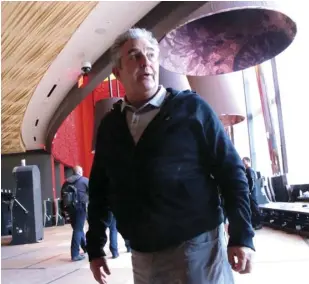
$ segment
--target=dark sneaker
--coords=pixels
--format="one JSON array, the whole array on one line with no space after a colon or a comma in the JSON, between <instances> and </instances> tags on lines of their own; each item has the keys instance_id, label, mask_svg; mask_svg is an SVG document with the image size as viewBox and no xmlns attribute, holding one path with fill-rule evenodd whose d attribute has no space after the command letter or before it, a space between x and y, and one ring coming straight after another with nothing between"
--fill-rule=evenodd
<instances>
[{"instance_id":1,"label":"dark sneaker","mask_svg":"<svg viewBox=\"0 0 309 284\"><path fill-rule=\"evenodd\" d=\"M85 254L87 253L87 249L85 245L81 245L81 248Z\"/></svg>"},{"instance_id":2,"label":"dark sneaker","mask_svg":"<svg viewBox=\"0 0 309 284\"><path fill-rule=\"evenodd\" d=\"M77 256L72 258L72 261L79 261L85 259L85 256L83 255L79 255Z\"/></svg>"},{"instance_id":3,"label":"dark sneaker","mask_svg":"<svg viewBox=\"0 0 309 284\"><path fill-rule=\"evenodd\" d=\"M263 228L264 227L260 224L255 226L254 227L255 230L259 230Z\"/></svg>"},{"instance_id":4,"label":"dark sneaker","mask_svg":"<svg viewBox=\"0 0 309 284\"><path fill-rule=\"evenodd\" d=\"M115 259L119 257L119 255L120 254L116 253L112 255L112 258Z\"/></svg>"}]
</instances>

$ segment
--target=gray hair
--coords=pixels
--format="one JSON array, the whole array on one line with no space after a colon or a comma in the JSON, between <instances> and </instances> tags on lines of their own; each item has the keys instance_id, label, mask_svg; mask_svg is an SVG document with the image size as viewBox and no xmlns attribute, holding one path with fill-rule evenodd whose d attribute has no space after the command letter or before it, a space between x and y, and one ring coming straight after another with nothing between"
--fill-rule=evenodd
<instances>
[{"instance_id":1,"label":"gray hair","mask_svg":"<svg viewBox=\"0 0 309 284\"><path fill-rule=\"evenodd\" d=\"M111 48L111 55L112 63L114 67L119 67L121 66L120 61L120 50L121 48L128 40L133 39L137 39L142 38L148 40L154 48L158 51L159 51L159 44L157 40L150 31L147 30L143 28L132 28L130 29L124 33L118 36L114 42Z\"/></svg>"}]
</instances>

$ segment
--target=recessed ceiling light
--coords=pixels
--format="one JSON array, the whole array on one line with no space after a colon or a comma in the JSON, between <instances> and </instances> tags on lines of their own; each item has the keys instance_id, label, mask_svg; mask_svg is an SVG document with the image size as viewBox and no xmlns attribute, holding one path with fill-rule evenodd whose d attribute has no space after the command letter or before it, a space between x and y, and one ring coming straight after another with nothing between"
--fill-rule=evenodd
<instances>
[{"instance_id":1,"label":"recessed ceiling light","mask_svg":"<svg viewBox=\"0 0 309 284\"><path fill-rule=\"evenodd\" d=\"M97 28L96 30L95 28L95 33L100 34L104 34L106 31L106 29L102 28Z\"/></svg>"}]
</instances>

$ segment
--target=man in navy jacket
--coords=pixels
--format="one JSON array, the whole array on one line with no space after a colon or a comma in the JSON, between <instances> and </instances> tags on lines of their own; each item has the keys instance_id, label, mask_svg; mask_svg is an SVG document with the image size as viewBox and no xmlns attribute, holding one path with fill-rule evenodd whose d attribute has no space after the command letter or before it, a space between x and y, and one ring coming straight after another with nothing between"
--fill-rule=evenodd
<instances>
[{"instance_id":1,"label":"man in navy jacket","mask_svg":"<svg viewBox=\"0 0 309 284\"><path fill-rule=\"evenodd\" d=\"M88 185L89 179L83 176L83 169L79 166L75 166L73 169L73 175L68 178L63 185L61 191L62 192L69 184L74 186L76 188L77 192L76 191L77 196L76 197L78 202L72 206L65 209L69 215L71 225L73 230L71 244L71 257L72 261L79 261L84 259L85 257L84 255L79 253L81 247L85 253L86 251L86 240L84 232L84 226L86 219L86 213L88 198Z\"/></svg>"},{"instance_id":2,"label":"man in navy jacket","mask_svg":"<svg viewBox=\"0 0 309 284\"><path fill-rule=\"evenodd\" d=\"M250 196L250 205L252 214L251 218L253 228L257 230L258 230L262 228L261 219L261 215L257 200L256 175L255 171L252 169L251 164L251 160L249 157L245 157L244 156L243 161L246 171L246 176L248 181Z\"/></svg>"},{"instance_id":3,"label":"man in navy jacket","mask_svg":"<svg viewBox=\"0 0 309 284\"><path fill-rule=\"evenodd\" d=\"M105 221L108 217L108 211L112 210L117 220L117 228L124 238L131 242L134 284L163 283L203 284L201 283L228 284L234 283L232 269L241 273L249 273L251 269L251 256L254 249L248 185L243 164L217 116L206 102L197 94L191 91L179 91L159 85L159 48L158 43L151 33L143 29L134 28L119 36L112 47L113 73L122 83L126 92L125 100L118 102L102 121L98 131L95 154L89 184L89 195L87 245L91 270L98 283L106 283L106 274L110 274L103 248L107 240ZM228 249L225 243L222 211L218 188L219 186L225 201L225 207L229 221L229 237Z\"/></svg>"}]
</instances>

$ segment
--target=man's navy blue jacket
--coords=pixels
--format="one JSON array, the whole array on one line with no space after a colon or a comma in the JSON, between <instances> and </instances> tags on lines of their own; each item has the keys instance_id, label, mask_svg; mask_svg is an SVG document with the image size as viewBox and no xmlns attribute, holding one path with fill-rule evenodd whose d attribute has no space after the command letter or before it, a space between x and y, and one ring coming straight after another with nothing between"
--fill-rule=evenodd
<instances>
[{"instance_id":1,"label":"man's navy blue jacket","mask_svg":"<svg viewBox=\"0 0 309 284\"><path fill-rule=\"evenodd\" d=\"M256 174L252 168L251 167L247 167L249 168L246 168L246 175L248 182L249 187L249 191L251 195L252 198L256 200L257 199L256 186Z\"/></svg>"},{"instance_id":2,"label":"man's navy blue jacket","mask_svg":"<svg viewBox=\"0 0 309 284\"><path fill-rule=\"evenodd\" d=\"M88 201L88 186L89 182L88 178L85 177L77 174L74 174L67 179L63 185L61 191L65 188L67 184L72 184L76 187L77 191L77 200L82 203L85 203L85 205Z\"/></svg>"},{"instance_id":3,"label":"man's navy blue jacket","mask_svg":"<svg viewBox=\"0 0 309 284\"><path fill-rule=\"evenodd\" d=\"M116 103L113 110L106 115L99 127L94 159L89 182L89 194L87 246L90 261L94 258L104 256L103 248L107 240L105 232L105 222L108 218L108 210L112 211L116 217L118 230L124 238L130 240L132 249L142 252L155 252L181 243L209 230L216 228L223 220L218 191L218 185L222 192L229 221L229 246L246 246L254 249L252 241L254 234L251 224L251 214L249 202L249 188L243 164L217 116L207 103L198 95L191 91L180 92L168 88L169 95L156 116L149 124L136 145L127 126L125 111L121 112L120 103Z\"/></svg>"}]
</instances>

